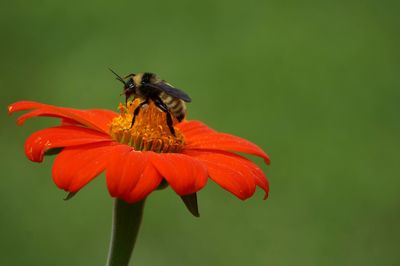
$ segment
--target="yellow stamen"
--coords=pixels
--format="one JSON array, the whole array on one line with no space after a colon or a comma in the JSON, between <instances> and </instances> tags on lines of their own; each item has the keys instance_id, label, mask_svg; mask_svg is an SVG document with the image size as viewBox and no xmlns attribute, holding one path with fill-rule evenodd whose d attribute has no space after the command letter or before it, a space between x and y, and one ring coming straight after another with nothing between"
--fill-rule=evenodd
<instances>
[{"instance_id":1,"label":"yellow stamen","mask_svg":"<svg viewBox=\"0 0 400 266\"><path fill-rule=\"evenodd\" d=\"M152 101L147 105L142 106L140 111L136 118L133 126L131 127L134 109L142 102L138 99L133 100L135 101L129 101L126 106L120 103L118 108L120 112L119 116L113 119L110 125L110 133L113 139L120 143L126 144L139 151L154 151L159 153L164 152L177 152L181 151L184 145L184 138L179 129L175 128L175 136L171 133L166 121L166 113L157 108ZM179 122L173 117L173 125Z\"/></svg>"}]
</instances>

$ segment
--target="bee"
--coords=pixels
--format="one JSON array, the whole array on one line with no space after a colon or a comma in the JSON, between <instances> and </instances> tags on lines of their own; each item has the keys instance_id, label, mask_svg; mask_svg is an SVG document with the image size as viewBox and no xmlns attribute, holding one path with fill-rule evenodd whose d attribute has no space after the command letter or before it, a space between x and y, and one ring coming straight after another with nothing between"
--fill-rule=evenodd
<instances>
[{"instance_id":1,"label":"bee","mask_svg":"<svg viewBox=\"0 0 400 266\"><path fill-rule=\"evenodd\" d=\"M131 96L142 100L140 104L134 109L131 127L134 125L135 119L139 113L142 106L148 104L152 101L160 110L166 113L167 124L171 133L175 136L175 131L173 125L172 115L180 122L186 117L186 102L191 102L191 98L186 93L163 80L159 79L156 74L147 72L144 73L130 74L123 78L110 69L111 72L116 75L116 79L124 84L123 93L126 98L126 103Z\"/></svg>"}]
</instances>

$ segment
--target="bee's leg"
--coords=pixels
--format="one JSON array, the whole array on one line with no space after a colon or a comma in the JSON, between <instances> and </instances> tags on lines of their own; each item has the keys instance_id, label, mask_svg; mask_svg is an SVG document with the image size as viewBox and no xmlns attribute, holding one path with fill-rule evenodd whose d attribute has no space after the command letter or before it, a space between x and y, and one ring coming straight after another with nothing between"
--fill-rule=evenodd
<instances>
[{"instance_id":1,"label":"bee's leg","mask_svg":"<svg viewBox=\"0 0 400 266\"><path fill-rule=\"evenodd\" d=\"M175 132L173 125L173 121L170 113L169 110L167 113L166 111L167 124L170 130L171 134L175 137L176 137Z\"/></svg>"},{"instance_id":2,"label":"bee's leg","mask_svg":"<svg viewBox=\"0 0 400 266\"><path fill-rule=\"evenodd\" d=\"M158 97L154 99L154 101L155 105L160 108L160 109L166 113L167 124L172 135L176 137L175 132L173 125L173 121L172 118L171 113L170 113L168 108L162 100Z\"/></svg>"},{"instance_id":3,"label":"bee's leg","mask_svg":"<svg viewBox=\"0 0 400 266\"><path fill-rule=\"evenodd\" d=\"M139 113L142 106L149 103L148 100L148 99L138 105L135 109L133 113L132 123L131 124L131 128L133 127L135 120L136 117Z\"/></svg>"}]
</instances>

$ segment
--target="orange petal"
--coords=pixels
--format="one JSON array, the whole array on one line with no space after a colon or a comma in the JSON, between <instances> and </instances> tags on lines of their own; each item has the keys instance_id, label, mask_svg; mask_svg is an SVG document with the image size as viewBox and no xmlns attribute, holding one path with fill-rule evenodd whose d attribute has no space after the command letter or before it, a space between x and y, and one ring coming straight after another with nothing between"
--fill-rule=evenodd
<instances>
[{"instance_id":1,"label":"orange petal","mask_svg":"<svg viewBox=\"0 0 400 266\"><path fill-rule=\"evenodd\" d=\"M149 163L148 157L146 153L135 151L130 147L126 145L118 145L115 149L114 155L110 158L110 164L106 171L107 185L111 196L121 198L127 195L135 186L141 178L146 167Z\"/></svg>"},{"instance_id":2,"label":"orange petal","mask_svg":"<svg viewBox=\"0 0 400 266\"><path fill-rule=\"evenodd\" d=\"M115 143L111 142L105 142L101 143L97 143L65 148L58 155L54 161L52 173L54 181L59 188L71 192L76 192L79 190L104 170L105 170L114 151Z\"/></svg>"},{"instance_id":3,"label":"orange petal","mask_svg":"<svg viewBox=\"0 0 400 266\"><path fill-rule=\"evenodd\" d=\"M212 150L229 151L240 152L255 155L263 158L266 164L270 164L270 160L267 154L259 147L255 144L249 141L239 137L232 135L224 133L212 132L207 133L195 135L195 136L189 134L188 137L185 134L185 143L186 141L185 149L190 150Z\"/></svg>"},{"instance_id":4,"label":"orange petal","mask_svg":"<svg viewBox=\"0 0 400 266\"><path fill-rule=\"evenodd\" d=\"M203 163L186 155L180 154L169 153L159 154L153 152L149 152L151 160L154 166L158 171L168 182L178 195L186 195L194 193L198 191L205 186L208 176L207 169Z\"/></svg>"},{"instance_id":5,"label":"orange petal","mask_svg":"<svg viewBox=\"0 0 400 266\"><path fill-rule=\"evenodd\" d=\"M24 123L28 119L32 117L41 116L64 118L72 120L82 125L107 133L109 132L109 124L111 121L117 114L111 111L107 110L91 109L93 110L80 110L69 108L60 107L33 102L27 101L20 101L9 106L8 110L10 114L19 111L35 109L21 116L17 119L17 123L20 125Z\"/></svg>"},{"instance_id":6,"label":"orange petal","mask_svg":"<svg viewBox=\"0 0 400 266\"><path fill-rule=\"evenodd\" d=\"M25 153L29 160L36 162L41 162L43 159L44 153L49 149L53 148L66 147L75 145L79 145L97 142L107 141L111 140L109 136L103 133L93 130L81 127L67 126L60 126L58 127L46 128L46 129L38 131L29 136L25 143Z\"/></svg>"},{"instance_id":7,"label":"orange petal","mask_svg":"<svg viewBox=\"0 0 400 266\"><path fill-rule=\"evenodd\" d=\"M176 125L176 127L180 129L180 131L184 134L186 138L192 138L198 135L210 133L215 133L216 131L210 128L201 122L199 121L194 120L190 121L184 121Z\"/></svg>"},{"instance_id":8,"label":"orange petal","mask_svg":"<svg viewBox=\"0 0 400 266\"><path fill-rule=\"evenodd\" d=\"M162 180L161 176L152 164L147 164L147 165L138 182L136 185L130 192L123 196L124 200L130 203L133 203L141 200L148 196L148 195L158 187Z\"/></svg>"},{"instance_id":9,"label":"orange petal","mask_svg":"<svg viewBox=\"0 0 400 266\"><path fill-rule=\"evenodd\" d=\"M255 164L245 158L229 152L195 151L185 151L184 153L200 160L207 165L208 171L211 179L224 188L243 200L249 198L254 194L256 185L262 188L268 196L268 184L264 174Z\"/></svg>"},{"instance_id":10,"label":"orange petal","mask_svg":"<svg viewBox=\"0 0 400 266\"><path fill-rule=\"evenodd\" d=\"M8 108L8 113L11 114L18 111L22 111L26 110L35 109L47 106L46 104L30 101L20 101L9 105Z\"/></svg>"}]
</instances>

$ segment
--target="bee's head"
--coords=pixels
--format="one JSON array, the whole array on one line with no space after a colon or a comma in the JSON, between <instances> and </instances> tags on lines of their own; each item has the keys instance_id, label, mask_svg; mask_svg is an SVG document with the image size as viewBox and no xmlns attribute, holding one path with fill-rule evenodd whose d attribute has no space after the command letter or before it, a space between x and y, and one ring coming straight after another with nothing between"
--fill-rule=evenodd
<instances>
[{"instance_id":1,"label":"bee's head","mask_svg":"<svg viewBox=\"0 0 400 266\"><path fill-rule=\"evenodd\" d=\"M116 75L116 79L124 84L124 90L122 94L120 95L124 94L126 98L126 102L132 94L135 94L136 88L135 82L134 82L133 78L135 75L136 74L131 74L126 77L125 76L125 80L115 72L111 69L109 68L110 71L115 75Z\"/></svg>"},{"instance_id":2,"label":"bee's head","mask_svg":"<svg viewBox=\"0 0 400 266\"><path fill-rule=\"evenodd\" d=\"M136 88L135 82L134 81L132 77L126 77L127 79L124 83L124 89L125 91L129 91L134 92Z\"/></svg>"}]
</instances>

